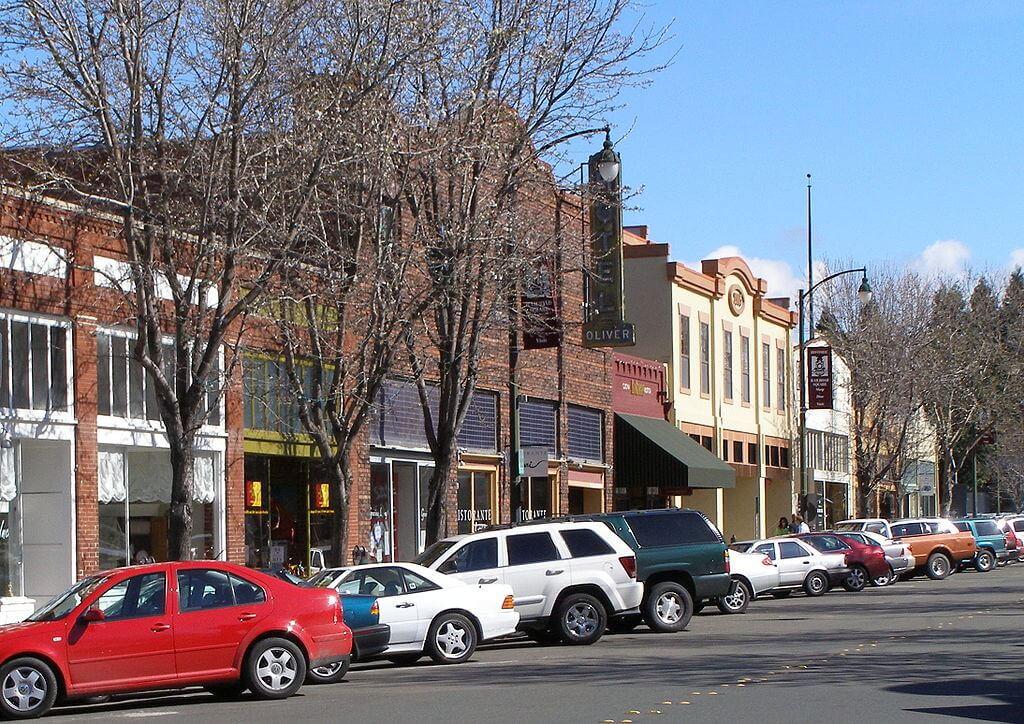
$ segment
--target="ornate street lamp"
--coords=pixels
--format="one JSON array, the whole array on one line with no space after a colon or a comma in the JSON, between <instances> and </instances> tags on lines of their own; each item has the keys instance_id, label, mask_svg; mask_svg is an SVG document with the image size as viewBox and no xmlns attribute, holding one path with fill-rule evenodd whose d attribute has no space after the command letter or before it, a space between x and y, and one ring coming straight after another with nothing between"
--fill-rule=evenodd
<instances>
[{"instance_id":1,"label":"ornate street lamp","mask_svg":"<svg viewBox=\"0 0 1024 724\"><path fill-rule=\"evenodd\" d=\"M801 495L808 494L808 476L806 444L806 426L807 396L805 376L807 374L805 357L806 353L805 324L805 303L816 288L840 276L848 274L861 273L862 279L857 293L860 304L866 306L871 302L873 295L866 273L866 268L861 267L837 272L828 276L813 284L807 291L799 290L798 302L799 312L799 372L798 377L800 388L799 432L799 456L801 488Z\"/></svg>"}]
</instances>

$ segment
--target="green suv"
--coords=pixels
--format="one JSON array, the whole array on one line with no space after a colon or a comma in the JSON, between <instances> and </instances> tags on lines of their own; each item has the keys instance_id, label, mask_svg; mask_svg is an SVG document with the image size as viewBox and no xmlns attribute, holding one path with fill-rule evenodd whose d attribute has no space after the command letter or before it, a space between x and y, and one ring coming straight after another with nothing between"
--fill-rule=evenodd
<instances>
[{"instance_id":1,"label":"green suv","mask_svg":"<svg viewBox=\"0 0 1024 724\"><path fill-rule=\"evenodd\" d=\"M973 518L952 521L960 531L969 532L974 536L977 546L977 552L973 560L973 565L978 572L987 572L993 570L999 562L1004 562L1010 558L1010 552L1006 544L1005 535L996 521L986 518Z\"/></svg>"},{"instance_id":2,"label":"green suv","mask_svg":"<svg viewBox=\"0 0 1024 724\"><path fill-rule=\"evenodd\" d=\"M653 630L661 632L677 632L685 628L694 612L694 602L727 596L732 586L727 564L727 548L720 532L702 512L689 509L654 509L571 516L575 520L601 521L608 525L636 552L637 580L644 582L644 593L640 608L641 619ZM612 628L620 631L634 628L641 620L635 615L626 614L611 622Z\"/></svg>"}]
</instances>

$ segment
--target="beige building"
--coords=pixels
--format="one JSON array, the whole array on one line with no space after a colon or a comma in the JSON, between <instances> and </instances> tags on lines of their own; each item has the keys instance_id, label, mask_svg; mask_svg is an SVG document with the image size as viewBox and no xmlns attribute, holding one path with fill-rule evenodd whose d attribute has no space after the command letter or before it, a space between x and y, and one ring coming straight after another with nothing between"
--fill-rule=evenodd
<instances>
[{"instance_id":1,"label":"beige building","mask_svg":"<svg viewBox=\"0 0 1024 724\"><path fill-rule=\"evenodd\" d=\"M647 239L647 227L628 227L625 231L624 276L627 316L636 326L637 345L630 353L667 364L671 422L731 466L736 474L735 488L689 488L684 495L675 495L664 503L700 509L713 519L727 538L747 539L773 533L780 516L790 517L797 502L790 458L791 439L794 432L791 377L792 363L791 333L796 324L796 315L789 311L789 299L769 299L766 280L756 277L743 259L736 257L703 260L699 271L668 259L669 247Z\"/></svg>"}]
</instances>

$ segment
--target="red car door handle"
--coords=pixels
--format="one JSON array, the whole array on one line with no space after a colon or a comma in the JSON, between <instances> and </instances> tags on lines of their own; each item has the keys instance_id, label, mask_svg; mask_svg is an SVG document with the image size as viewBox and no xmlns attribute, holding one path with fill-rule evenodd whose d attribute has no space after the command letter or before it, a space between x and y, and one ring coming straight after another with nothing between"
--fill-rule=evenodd
<instances>
[{"instance_id":1,"label":"red car door handle","mask_svg":"<svg viewBox=\"0 0 1024 724\"><path fill-rule=\"evenodd\" d=\"M257 614L255 613L248 613L248 612L240 615L238 620L243 622L252 620L256 618Z\"/></svg>"},{"instance_id":2,"label":"red car door handle","mask_svg":"<svg viewBox=\"0 0 1024 724\"><path fill-rule=\"evenodd\" d=\"M152 626L151 629L152 632L162 632L170 629L171 628L170 624L162 623L157 623Z\"/></svg>"}]
</instances>

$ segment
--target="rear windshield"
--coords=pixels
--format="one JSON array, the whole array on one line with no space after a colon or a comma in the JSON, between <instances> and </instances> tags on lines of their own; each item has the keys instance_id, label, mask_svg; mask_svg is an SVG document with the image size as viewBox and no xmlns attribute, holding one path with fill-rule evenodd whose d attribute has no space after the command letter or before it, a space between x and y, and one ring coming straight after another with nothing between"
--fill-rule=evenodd
<instances>
[{"instance_id":1,"label":"rear windshield","mask_svg":"<svg viewBox=\"0 0 1024 724\"><path fill-rule=\"evenodd\" d=\"M849 523L841 523L836 525L835 529L839 531L861 531L861 524L857 523L847 522Z\"/></svg>"},{"instance_id":2,"label":"rear windshield","mask_svg":"<svg viewBox=\"0 0 1024 724\"><path fill-rule=\"evenodd\" d=\"M436 542L427 548L418 556L412 561L415 563L425 567L429 567L457 542L448 539Z\"/></svg>"},{"instance_id":3,"label":"rear windshield","mask_svg":"<svg viewBox=\"0 0 1024 724\"><path fill-rule=\"evenodd\" d=\"M803 538L803 540L808 543L820 552L829 552L847 550L851 547L836 536L824 535Z\"/></svg>"},{"instance_id":4,"label":"rear windshield","mask_svg":"<svg viewBox=\"0 0 1024 724\"><path fill-rule=\"evenodd\" d=\"M721 539L704 518L695 512L681 511L676 513L649 515L626 515L625 519L637 542L642 547L653 547L707 543L722 543Z\"/></svg>"},{"instance_id":5,"label":"rear windshield","mask_svg":"<svg viewBox=\"0 0 1024 724\"><path fill-rule=\"evenodd\" d=\"M994 521L988 520L983 520L979 521L975 521L975 526L978 536L992 536L1001 535L1001 532L998 526Z\"/></svg>"}]
</instances>

